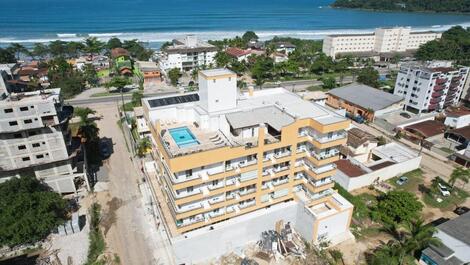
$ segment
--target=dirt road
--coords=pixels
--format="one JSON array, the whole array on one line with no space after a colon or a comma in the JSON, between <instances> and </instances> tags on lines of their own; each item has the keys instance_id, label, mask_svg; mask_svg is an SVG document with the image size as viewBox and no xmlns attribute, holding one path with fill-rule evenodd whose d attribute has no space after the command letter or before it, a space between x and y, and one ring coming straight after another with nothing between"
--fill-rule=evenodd
<instances>
[{"instance_id":1,"label":"dirt road","mask_svg":"<svg viewBox=\"0 0 470 265\"><path fill-rule=\"evenodd\" d=\"M159 258L155 250L157 246L153 244L152 238L156 230L145 216L145 212L142 204L142 196L139 190L139 186L140 176L133 165L121 129L117 126L118 116L117 107L115 103L107 103L109 104L90 105L89 107L97 111L97 115L104 115L97 123L100 130L100 137L107 137L112 139L113 145L113 152L109 159L105 161L103 166L108 173L109 181L109 191L98 194L97 198L106 211L103 217L103 223L105 235L109 252L118 253L122 265L128 265L172 264Z\"/></svg>"}]
</instances>

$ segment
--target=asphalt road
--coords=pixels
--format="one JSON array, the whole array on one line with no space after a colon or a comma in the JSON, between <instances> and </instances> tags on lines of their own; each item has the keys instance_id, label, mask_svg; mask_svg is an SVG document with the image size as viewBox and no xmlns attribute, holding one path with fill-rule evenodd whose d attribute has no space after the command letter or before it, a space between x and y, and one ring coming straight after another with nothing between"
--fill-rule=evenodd
<instances>
[{"instance_id":1,"label":"asphalt road","mask_svg":"<svg viewBox=\"0 0 470 265\"><path fill-rule=\"evenodd\" d=\"M90 97L86 99L74 99L66 100L65 102L72 105L85 105L101 103L108 103L115 102L123 100L122 99L121 95L117 95L115 96L91 97ZM169 92L164 92L154 93L144 94L144 97L165 96L165 95L176 94L174 93L176 92L173 91ZM126 94L122 96L126 102L127 101L131 100L132 96L133 95Z\"/></svg>"},{"instance_id":2,"label":"asphalt road","mask_svg":"<svg viewBox=\"0 0 470 265\"><path fill-rule=\"evenodd\" d=\"M294 81L289 81L281 82L277 84L267 84L263 85L263 89L279 87L283 87L291 91L296 91L303 90L311 86L319 86L323 84L321 81L315 80L296 80ZM122 100L121 95L116 95L114 96L92 97L81 99L74 99L66 100L66 103L73 105L84 105L102 103L107 103L116 102ZM144 94L144 97L163 96L177 93L174 90L169 92L159 92ZM353 81L353 76L344 76L342 83L349 83ZM123 97L125 101L129 101L132 97L132 95L126 94ZM337 78L337 82L340 82L339 78Z\"/></svg>"}]
</instances>

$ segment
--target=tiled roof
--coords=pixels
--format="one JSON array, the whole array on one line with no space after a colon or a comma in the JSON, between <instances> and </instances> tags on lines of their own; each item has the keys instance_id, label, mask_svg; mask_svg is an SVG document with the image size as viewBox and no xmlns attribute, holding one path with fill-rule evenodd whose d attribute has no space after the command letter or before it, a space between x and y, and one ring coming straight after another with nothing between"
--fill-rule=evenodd
<instances>
[{"instance_id":1,"label":"tiled roof","mask_svg":"<svg viewBox=\"0 0 470 265\"><path fill-rule=\"evenodd\" d=\"M466 139L466 140L470 140L470 125L461 128L449 130L449 131L445 133L449 133L460 136Z\"/></svg>"},{"instance_id":2,"label":"tiled roof","mask_svg":"<svg viewBox=\"0 0 470 265\"><path fill-rule=\"evenodd\" d=\"M115 48L111 50L111 55L114 59L115 58L122 56L129 56L129 52L126 49L122 48Z\"/></svg>"},{"instance_id":3,"label":"tiled roof","mask_svg":"<svg viewBox=\"0 0 470 265\"><path fill-rule=\"evenodd\" d=\"M228 47L225 52L229 55L233 57L237 57L237 58L242 56L247 55L251 53L252 52L248 50L244 50L239 48L233 47Z\"/></svg>"},{"instance_id":4,"label":"tiled roof","mask_svg":"<svg viewBox=\"0 0 470 265\"><path fill-rule=\"evenodd\" d=\"M349 177L351 177L351 178L360 176L366 173L365 171L358 166L353 164L348 160L346 159L342 159L344 160L339 160L335 162L336 165L338 170L339 170Z\"/></svg>"},{"instance_id":5,"label":"tiled roof","mask_svg":"<svg viewBox=\"0 0 470 265\"><path fill-rule=\"evenodd\" d=\"M467 115L470 115L470 109L468 109L463 107L459 107L457 108L450 108L445 111L446 116L453 117L459 117Z\"/></svg>"},{"instance_id":6,"label":"tiled roof","mask_svg":"<svg viewBox=\"0 0 470 265\"><path fill-rule=\"evenodd\" d=\"M377 142L377 141L373 135L366 132L357 128L353 128L348 131L348 134L347 145L356 148L362 145L367 142Z\"/></svg>"},{"instance_id":7,"label":"tiled roof","mask_svg":"<svg viewBox=\"0 0 470 265\"><path fill-rule=\"evenodd\" d=\"M414 124L406 127L404 129L413 133L419 133L422 137L426 138L434 136L445 132L445 126L443 123L433 120L428 120L423 122Z\"/></svg>"}]
</instances>

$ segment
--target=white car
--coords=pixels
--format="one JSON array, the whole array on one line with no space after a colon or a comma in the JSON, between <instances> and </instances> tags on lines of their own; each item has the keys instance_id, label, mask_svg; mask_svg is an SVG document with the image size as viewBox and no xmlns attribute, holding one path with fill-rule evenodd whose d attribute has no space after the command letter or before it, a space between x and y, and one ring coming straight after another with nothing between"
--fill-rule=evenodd
<instances>
[{"instance_id":1,"label":"white car","mask_svg":"<svg viewBox=\"0 0 470 265\"><path fill-rule=\"evenodd\" d=\"M440 183L438 183L438 185L441 195L445 197L450 196L450 192L448 188L444 185Z\"/></svg>"}]
</instances>

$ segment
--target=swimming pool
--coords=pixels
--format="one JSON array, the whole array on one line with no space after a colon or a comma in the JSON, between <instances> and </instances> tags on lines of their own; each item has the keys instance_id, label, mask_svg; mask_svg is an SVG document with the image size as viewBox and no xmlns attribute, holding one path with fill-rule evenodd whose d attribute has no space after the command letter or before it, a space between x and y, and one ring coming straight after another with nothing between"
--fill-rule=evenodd
<instances>
[{"instance_id":1,"label":"swimming pool","mask_svg":"<svg viewBox=\"0 0 470 265\"><path fill-rule=\"evenodd\" d=\"M169 130L169 132L173 139L179 147L187 147L199 144L199 143L188 127L184 127L174 128Z\"/></svg>"}]
</instances>

